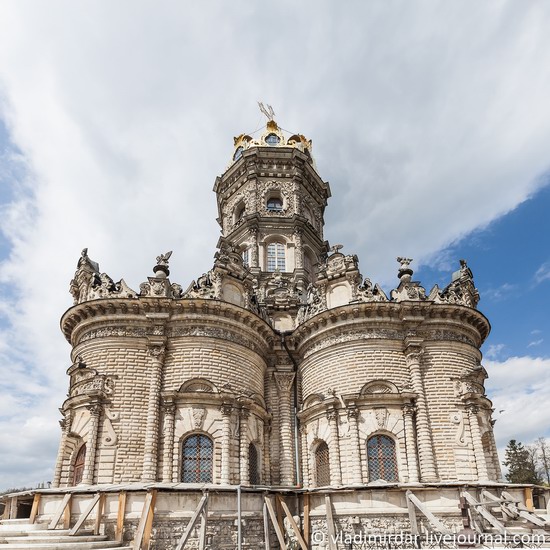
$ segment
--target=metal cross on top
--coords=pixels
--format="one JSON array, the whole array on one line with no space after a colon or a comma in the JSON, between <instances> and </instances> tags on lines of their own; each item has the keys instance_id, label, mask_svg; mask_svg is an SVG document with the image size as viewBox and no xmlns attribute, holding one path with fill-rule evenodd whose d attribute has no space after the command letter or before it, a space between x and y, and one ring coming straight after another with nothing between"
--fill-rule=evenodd
<instances>
[{"instance_id":1,"label":"metal cross on top","mask_svg":"<svg viewBox=\"0 0 550 550\"><path fill-rule=\"evenodd\" d=\"M275 116L275 114L273 108L269 105L267 105L267 109L262 102L258 102L258 106L259 106L261 112L267 117L269 121L273 121Z\"/></svg>"}]
</instances>

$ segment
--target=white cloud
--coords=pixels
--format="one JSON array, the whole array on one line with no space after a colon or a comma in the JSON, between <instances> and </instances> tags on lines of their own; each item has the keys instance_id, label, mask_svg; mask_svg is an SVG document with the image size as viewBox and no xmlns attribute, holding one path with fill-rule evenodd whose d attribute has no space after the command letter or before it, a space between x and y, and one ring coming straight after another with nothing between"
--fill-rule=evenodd
<instances>
[{"instance_id":1,"label":"white cloud","mask_svg":"<svg viewBox=\"0 0 550 550\"><path fill-rule=\"evenodd\" d=\"M535 273L534 278L536 284L539 284L547 280L550 280L550 261L544 263L539 267Z\"/></svg>"},{"instance_id":2,"label":"white cloud","mask_svg":"<svg viewBox=\"0 0 550 550\"><path fill-rule=\"evenodd\" d=\"M487 351L485 352L485 356L489 359L497 359L501 354L506 347L505 344L500 343L498 344L493 344L489 345Z\"/></svg>"},{"instance_id":3,"label":"white cloud","mask_svg":"<svg viewBox=\"0 0 550 550\"><path fill-rule=\"evenodd\" d=\"M532 347L537 346L543 343L544 341L544 339L536 339L538 340L531 341L528 345L527 347Z\"/></svg>"},{"instance_id":4,"label":"white cloud","mask_svg":"<svg viewBox=\"0 0 550 550\"><path fill-rule=\"evenodd\" d=\"M489 360L484 361L489 377L486 383L487 394L493 402L497 421L495 425L495 435L499 448L505 447L510 439L515 439L527 444L538 438L550 435L550 429L546 404L550 402L550 359L525 356L523 357L511 357L502 362Z\"/></svg>"},{"instance_id":5,"label":"white cloud","mask_svg":"<svg viewBox=\"0 0 550 550\"><path fill-rule=\"evenodd\" d=\"M41 2L3 1L0 22L0 109L23 156L17 161L28 169L0 223L13 248L0 270L3 306L11 324L2 364L13 367L13 377L3 391L14 403L10 422L19 424L29 418L54 418L65 393L69 349L58 330L58 317L72 303L66 290L81 249L88 246L90 255L115 279L122 277L135 288L149 275L157 254L173 248L172 279L184 285L209 268L219 232L212 186L216 175L223 171L232 153L232 136L258 127L257 99L274 105L281 126L311 136L320 174L331 182L333 195L327 213L327 238L360 255L363 273L380 282L396 281L396 255L405 254L421 262L449 243L515 207L541 184L537 177L548 168L547 144L550 140L549 72L541 69L550 65L550 4L484 3L407 4L348 2L345 10L331 2L232 3L230 10L221 0L197 4L99 1L83 5L68 1ZM14 482L24 478L10 449L1 459L10 461ZM55 452L50 448L39 464L53 464ZM31 430L19 434L32 449ZM2 435L0 447L11 449Z\"/></svg>"}]
</instances>

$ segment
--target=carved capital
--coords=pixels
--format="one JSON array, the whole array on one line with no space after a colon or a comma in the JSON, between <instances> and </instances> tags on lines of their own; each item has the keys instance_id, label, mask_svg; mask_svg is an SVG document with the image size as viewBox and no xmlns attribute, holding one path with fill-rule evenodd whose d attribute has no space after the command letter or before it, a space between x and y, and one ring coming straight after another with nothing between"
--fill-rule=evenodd
<instances>
[{"instance_id":1,"label":"carved capital","mask_svg":"<svg viewBox=\"0 0 550 550\"><path fill-rule=\"evenodd\" d=\"M349 406L347 410L347 415L349 419L353 419L357 420L359 416L360 412L357 406Z\"/></svg>"},{"instance_id":2,"label":"carved capital","mask_svg":"<svg viewBox=\"0 0 550 550\"><path fill-rule=\"evenodd\" d=\"M165 353L165 346L156 344L152 344L148 346L148 351L149 355L153 357L154 359L161 360Z\"/></svg>"},{"instance_id":3,"label":"carved capital","mask_svg":"<svg viewBox=\"0 0 550 550\"><path fill-rule=\"evenodd\" d=\"M223 417L229 417L232 413L233 408L231 404L227 403L223 403L220 407L220 411Z\"/></svg>"},{"instance_id":4,"label":"carved capital","mask_svg":"<svg viewBox=\"0 0 550 550\"><path fill-rule=\"evenodd\" d=\"M275 372L274 376L277 387L280 394L285 394L289 392L292 387L293 382L295 377L295 373L291 373Z\"/></svg>"},{"instance_id":5,"label":"carved capital","mask_svg":"<svg viewBox=\"0 0 550 550\"><path fill-rule=\"evenodd\" d=\"M239 410L239 415L242 420L246 420L249 418L250 414L250 410L244 407L241 407Z\"/></svg>"},{"instance_id":6,"label":"carved capital","mask_svg":"<svg viewBox=\"0 0 550 550\"><path fill-rule=\"evenodd\" d=\"M412 403L407 403L402 406L402 409L405 416L409 416L410 417L414 416L414 415L416 411L416 406Z\"/></svg>"},{"instance_id":7,"label":"carved capital","mask_svg":"<svg viewBox=\"0 0 550 550\"><path fill-rule=\"evenodd\" d=\"M165 416L175 416L176 410L177 408L175 403L171 402L166 402L162 404L162 408Z\"/></svg>"},{"instance_id":8,"label":"carved capital","mask_svg":"<svg viewBox=\"0 0 550 550\"><path fill-rule=\"evenodd\" d=\"M91 416L95 417L99 417L101 413L103 408L101 404L99 403L93 403L91 404L86 406L87 410L89 411Z\"/></svg>"},{"instance_id":9,"label":"carved capital","mask_svg":"<svg viewBox=\"0 0 550 550\"><path fill-rule=\"evenodd\" d=\"M477 405L473 404L469 404L466 408L467 411L469 416L477 416L478 412L479 412L479 408Z\"/></svg>"},{"instance_id":10,"label":"carved capital","mask_svg":"<svg viewBox=\"0 0 550 550\"><path fill-rule=\"evenodd\" d=\"M338 418L338 414L335 408L328 408L326 412L326 416L329 422L329 423L336 422Z\"/></svg>"},{"instance_id":11,"label":"carved capital","mask_svg":"<svg viewBox=\"0 0 550 550\"><path fill-rule=\"evenodd\" d=\"M405 356L408 367L413 364L419 364L425 351L421 348L415 347L413 348L408 348L405 352Z\"/></svg>"}]
</instances>

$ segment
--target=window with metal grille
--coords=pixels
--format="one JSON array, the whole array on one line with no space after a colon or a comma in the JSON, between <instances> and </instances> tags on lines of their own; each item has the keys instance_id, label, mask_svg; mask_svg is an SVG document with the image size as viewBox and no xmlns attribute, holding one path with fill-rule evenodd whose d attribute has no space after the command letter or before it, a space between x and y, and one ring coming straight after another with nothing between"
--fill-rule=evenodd
<instances>
[{"instance_id":1,"label":"window with metal grille","mask_svg":"<svg viewBox=\"0 0 550 550\"><path fill-rule=\"evenodd\" d=\"M241 251L243 261L243 265L247 267L249 266L250 258L250 250L251 249L247 248Z\"/></svg>"},{"instance_id":2,"label":"window with metal grille","mask_svg":"<svg viewBox=\"0 0 550 550\"><path fill-rule=\"evenodd\" d=\"M253 443L249 443L249 480L251 485L258 485L261 483L260 478L260 468L258 452L256 445Z\"/></svg>"},{"instance_id":3,"label":"window with metal grille","mask_svg":"<svg viewBox=\"0 0 550 550\"><path fill-rule=\"evenodd\" d=\"M271 197L267 202L267 210L273 212L279 212L283 210L283 202L280 198L276 197Z\"/></svg>"},{"instance_id":4,"label":"window with metal grille","mask_svg":"<svg viewBox=\"0 0 550 550\"><path fill-rule=\"evenodd\" d=\"M330 485L330 470L329 449L327 443L323 441L317 447L315 451L316 475L316 485L320 487Z\"/></svg>"},{"instance_id":5,"label":"window with metal grille","mask_svg":"<svg viewBox=\"0 0 550 550\"><path fill-rule=\"evenodd\" d=\"M270 243L267 248L267 272L273 272L277 270L281 271L285 271L285 244L278 242Z\"/></svg>"},{"instance_id":6,"label":"window with metal grille","mask_svg":"<svg viewBox=\"0 0 550 550\"><path fill-rule=\"evenodd\" d=\"M398 481L398 474L396 454L395 443L393 439L385 435L378 434L369 438L367 442L367 451L369 475L369 481L375 481L380 479L387 481Z\"/></svg>"},{"instance_id":7,"label":"window with metal grille","mask_svg":"<svg viewBox=\"0 0 550 550\"><path fill-rule=\"evenodd\" d=\"M213 444L211 439L205 435L198 434L187 437L184 442L182 448L182 473L181 478L183 483L208 483L212 482L213 476Z\"/></svg>"},{"instance_id":8,"label":"window with metal grille","mask_svg":"<svg viewBox=\"0 0 550 550\"><path fill-rule=\"evenodd\" d=\"M80 448L76 456L73 469L73 485L78 485L82 481L85 463L86 453L86 446L84 443Z\"/></svg>"}]
</instances>

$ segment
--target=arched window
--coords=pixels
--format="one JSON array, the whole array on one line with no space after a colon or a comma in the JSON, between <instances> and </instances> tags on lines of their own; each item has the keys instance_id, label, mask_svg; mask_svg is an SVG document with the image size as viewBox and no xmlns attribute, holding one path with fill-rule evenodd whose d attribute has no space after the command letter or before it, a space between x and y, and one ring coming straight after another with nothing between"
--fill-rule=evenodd
<instances>
[{"instance_id":1,"label":"arched window","mask_svg":"<svg viewBox=\"0 0 550 550\"><path fill-rule=\"evenodd\" d=\"M86 453L86 446L87 445L83 444L78 451L74 462L73 473L73 480L72 485L76 486L77 485L82 482L83 475L85 463Z\"/></svg>"},{"instance_id":2,"label":"arched window","mask_svg":"<svg viewBox=\"0 0 550 550\"><path fill-rule=\"evenodd\" d=\"M249 443L249 480L251 485L258 485L261 483L260 478L260 467L258 452L256 445L253 443Z\"/></svg>"},{"instance_id":3,"label":"arched window","mask_svg":"<svg viewBox=\"0 0 550 550\"><path fill-rule=\"evenodd\" d=\"M285 259L285 245L279 242L269 243L267 249L267 272L273 272L277 270L282 272L285 271L286 264Z\"/></svg>"},{"instance_id":4,"label":"arched window","mask_svg":"<svg viewBox=\"0 0 550 550\"><path fill-rule=\"evenodd\" d=\"M243 261L243 265L246 267L248 267L250 262L250 248L244 248L241 253Z\"/></svg>"},{"instance_id":5,"label":"arched window","mask_svg":"<svg viewBox=\"0 0 550 550\"><path fill-rule=\"evenodd\" d=\"M246 212L246 206L245 204L241 202L235 209L234 214L234 222L236 223L240 221L245 216Z\"/></svg>"},{"instance_id":6,"label":"arched window","mask_svg":"<svg viewBox=\"0 0 550 550\"><path fill-rule=\"evenodd\" d=\"M369 438L367 442L367 451L369 475L369 481L383 480L393 482L398 481L398 475L396 454L395 443L393 439L385 435L379 434Z\"/></svg>"},{"instance_id":7,"label":"arched window","mask_svg":"<svg viewBox=\"0 0 550 550\"><path fill-rule=\"evenodd\" d=\"M326 442L322 441L317 447L315 451L316 479L316 485L320 487L330 485L330 472L329 449Z\"/></svg>"},{"instance_id":8,"label":"arched window","mask_svg":"<svg viewBox=\"0 0 550 550\"><path fill-rule=\"evenodd\" d=\"M280 198L276 197L271 197L267 202L267 210L269 211L273 211L278 212L283 210L283 202Z\"/></svg>"},{"instance_id":9,"label":"arched window","mask_svg":"<svg viewBox=\"0 0 550 550\"><path fill-rule=\"evenodd\" d=\"M182 469L181 480L185 483L211 483L213 479L213 444L211 439L205 435L195 434L185 439L182 448Z\"/></svg>"}]
</instances>

